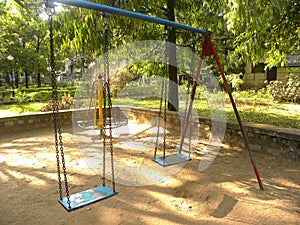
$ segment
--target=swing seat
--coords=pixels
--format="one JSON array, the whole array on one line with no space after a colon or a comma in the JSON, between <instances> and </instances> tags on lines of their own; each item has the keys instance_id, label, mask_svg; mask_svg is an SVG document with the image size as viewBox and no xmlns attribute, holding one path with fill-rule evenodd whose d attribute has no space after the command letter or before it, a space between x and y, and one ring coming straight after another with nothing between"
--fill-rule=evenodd
<instances>
[{"instance_id":1,"label":"swing seat","mask_svg":"<svg viewBox=\"0 0 300 225\"><path fill-rule=\"evenodd\" d=\"M115 192L109 187L107 186L99 186L71 195L70 196L70 208L67 197L61 198L63 199L58 200L61 205L69 212L86 206L91 204L105 199L111 197L118 194Z\"/></svg>"},{"instance_id":2,"label":"swing seat","mask_svg":"<svg viewBox=\"0 0 300 225\"><path fill-rule=\"evenodd\" d=\"M153 161L157 162L159 164L164 167L178 164L186 162L191 160L191 158L185 155L180 153L176 153L176 154L169 155L164 157L161 157L153 158Z\"/></svg>"}]
</instances>

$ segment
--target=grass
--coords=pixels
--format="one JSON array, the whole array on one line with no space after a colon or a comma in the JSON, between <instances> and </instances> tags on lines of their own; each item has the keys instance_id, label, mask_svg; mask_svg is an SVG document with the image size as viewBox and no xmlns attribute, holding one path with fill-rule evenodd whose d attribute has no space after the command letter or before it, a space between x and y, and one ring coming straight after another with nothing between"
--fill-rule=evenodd
<instances>
[{"instance_id":1,"label":"grass","mask_svg":"<svg viewBox=\"0 0 300 225\"><path fill-rule=\"evenodd\" d=\"M295 128L300 129L300 116L299 112L300 110L300 106L296 107L293 105L286 104L282 105L277 103L278 104L266 105L256 105L238 104L238 110L242 121L256 123L273 125L282 127ZM227 115L228 119L235 120L236 118L234 112L230 108L231 105L226 105L227 111Z\"/></svg>"},{"instance_id":2,"label":"grass","mask_svg":"<svg viewBox=\"0 0 300 225\"><path fill-rule=\"evenodd\" d=\"M247 91L246 94L242 92L233 94L240 117L243 122L257 123L262 124L267 124L282 127L291 128L295 128L300 129L300 104L284 103L276 102L271 100L267 94L257 93L252 92L252 97ZM114 100L113 104L130 105L138 107L153 108L159 109L159 99L146 99L136 100L128 98ZM213 100L209 102L206 95L202 93L202 97L198 97L194 102L194 106L200 116L212 116L212 111L211 113L212 108ZM236 116L235 114L228 96L223 93L224 103L223 109L217 105L215 110L218 112L223 114L226 113L226 119L236 121ZM218 114L214 112L214 116L218 117Z\"/></svg>"},{"instance_id":3,"label":"grass","mask_svg":"<svg viewBox=\"0 0 300 225\"><path fill-rule=\"evenodd\" d=\"M0 104L0 115L12 115L25 113L32 112L40 112L41 110L47 103L39 102L27 102L29 103L15 104Z\"/></svg>"},{"instance_id":4,"label":"grass","mask_svg":"<svg viewBox=\"0 0 300 225\"><path fill-rule=\"evenodd\" d=\"M235 100L239 114L243 122L247 122L265 124L273 125L281 127L294 128L300 129L300 105L298 104L276 102L271 100L267 93L248 91L246 92L232 93ZM194 106L197 110L200 116L212 116L212 111L210 110L219 110L220 113L226 113L227 119L236 121L236 117L229 99L227 95L223 93L222 94L225 101L223 109L217 106L216 109L211 109L214 99L209 102L206 94L202 92L200 96L199 92L194 102ZM47 104L42 102L31 102L33 103L15 104L0 104L0 116L10 115L31 112L39 112ZM121 99L113 99L113 105L129 105L148 108L159 109L160 99L142 99L138 100L129 98L123 98Z\"/></svg>"},{"instance_id":5,"label":"grass","mask_svg":"<svg viewBox=\"0 0 300 225\"><path fill-rule=\"evenodd\" d=\"M255 100L252 99L250 100L234 98L235 100L239 115L242 121L245 122L264 124L267 124L282 127L291 128L295 128L300 129L300 104L290 104L271 101L270 99L268 100L257 99ZM195 105L200 115L207 116L211 116L211 110L207 101L201 100L196 100ZM227 120L231 120L236 121L236 116L229 98L226 96L224 97L225 101L224 108L219 110L225 111Z\"/></svg>"}]
</instances>

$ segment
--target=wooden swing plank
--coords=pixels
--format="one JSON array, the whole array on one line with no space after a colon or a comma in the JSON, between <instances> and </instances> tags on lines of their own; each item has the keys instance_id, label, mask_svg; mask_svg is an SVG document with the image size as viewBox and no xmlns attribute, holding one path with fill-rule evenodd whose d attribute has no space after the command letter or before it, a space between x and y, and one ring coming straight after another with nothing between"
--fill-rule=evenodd
<instances>
[{"instance_id":1,"label":"wooden swing plank","mask_svg":"<svg viewBox=\"0 0 300 225\"><path fill-rule=\"evenodd\" d=\"M70 196L70 208L67 199L67 197L61 198L63 199L58 200L61 205L69 212L86 206L91 204L105 199L111 197L118 194L109 187L107 186L99 186L71 195Z\"/></svg>"},{"instance_id":2,"label":"wooden swing plank","mask_svg":"<svg viewBox=\"0 0 300 225\"><path fill-rule=\"evenodd\" d=\"M186 162L191 160L191 158L185 155L180 153L176 153L176 154L169 155L164 157L161 157L153 158L153 161L157 162L159 164L164 167L169 166Z\"/></svg>"}]
</instances>

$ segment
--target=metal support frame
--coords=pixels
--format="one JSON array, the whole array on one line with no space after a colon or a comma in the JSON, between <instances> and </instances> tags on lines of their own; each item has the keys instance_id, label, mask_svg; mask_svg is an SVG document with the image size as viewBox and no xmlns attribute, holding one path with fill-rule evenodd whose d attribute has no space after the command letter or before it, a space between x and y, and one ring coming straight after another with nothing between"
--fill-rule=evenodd
<instances>
[{"instance_id":1,"label":"metal support frame","mask_svg":"<svg viewBox=\"0 0 300 225\"><path fill-rule=\"evenodd\" d=\"M217 54L210 37L210 35L204 35L204 40L202 46L202 50L201 52L197 70L195 79L193 84L191 96L191 99L184 126L183 131L180 142L179 153L180 154L182 150L185 135L187 131L188 124L190 119L192 107L197 86L198 86L198 80L199 78L202 65L203 59L206 56L213 56L215 60L222 79L224 83L225 89L229 97L235 114L240 127L245 145L245 147L249 155L250 160L256 176L257 180L258 183L261 190L265 190L262 182L257 168L254 159L251 148L250 147L248 138L237 109L235 102L231 93L229 89L229 86L226 79L225 74L223 70Z\"/></svg>"},{"instance_id":2,"label":"metal support frame","mask_svg":"<svg viewBox=\"0 0 300 225\"><path fill-rule=\"evenodd\" d=\"M108 12L112 14L115 14L123 16L151 22L164 25L182 29L201 34L209 34L210 32L206 30L201 29L178 23L164 19L150 16L144 14L126 10L123 10L118 8L105 5L87 1L81 0L53 0L55 1L48 0L48 4L52 5L54 2L72 6L75 6L88 9L96 10L104 12Z\"/></svg>"},{"instance_id":3,"label":"metal support frame","mask_svg":"<svg viewBox=\"0 0 300 225\"><path fill-rule=\"evenodd\" d=\"M118 8L105 5L82 0L47 0L47 4L49 7L53 7L55 3L60 3L66 5L74 6L89 9L96 10L108 13L115 14L123 16L151 22L185 30L190 31L194 33L202 34L204 38L203 48L200 57L200 61L198 65L198 69L197 73L199 77L199 74L201 69L202 61L204 56L213 56L216 62L225 86L226 91L229 96L234 111L242 132L245 145L245 147L247 150L253 167L256 175L257 180L261 190L265 190L262 183L257 169L254 160L247 136L241 120L236 106L230 91L221 65L218 58L217 54L211 41L210 36L211 32L206 30L201 29L178 23L164 19L158 18L135 12L131 11L123 10ZM184 136L186 129L190 116L190 108L185 122L184 129L184 133L182 136L180 144L180 154L182 148ZM193 91L191 92L195 92L198 81L198 78L197 76L193 86ZM191 105L193 101L193 93L192 94Z\"/></svg>"}]
</instances>

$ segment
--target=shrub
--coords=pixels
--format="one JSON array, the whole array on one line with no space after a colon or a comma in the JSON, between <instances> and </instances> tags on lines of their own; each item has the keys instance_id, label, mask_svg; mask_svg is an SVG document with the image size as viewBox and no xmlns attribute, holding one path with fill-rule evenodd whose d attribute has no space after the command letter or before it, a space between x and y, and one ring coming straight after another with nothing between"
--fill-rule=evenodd
<instances>
[{"instance_id":1,"label":"shrub","mask_svg":"<svg viewBox=\"0 0 300 225\"><path fill-rule=\"evenodd\" d=\"M12 91L7 89L6 89L1 90L0 88L0 98L6 98L6 97L10 98L12 95Z\"/></svg>"},{"instance_id":2,"label":"shrub","mask_svg":"<svg viewBox=\"0 0 300 225\"><path fill-rule=\"evenodd\" d=\"M64 93L62 97L61 103L64 110L65 109L71 109L73 106L73 100L74 100L72 96L70 94Z\"/></svg>"},{"instance_id":3,"label":"shrub","mask_svg":"<svg viewBox=\"0 0 300 225\"><path fill-rule=\"evenodd\" d=\"M269 82L269 84L267 84L267 89L268 91L271 95L274 100L281 101L299 103L300 101L300 81L298 76L291 74L287 76L287 81L285 84L282 82L277 80Z\"/></svg>"},{"instance_id":4,"label":"shrub","mask_svg":"<svg viewBox=\"0 0 300 225\"><path fill-rule=\"evenodd\" d=\"M116 97L115 96L126 86L126 84L133 80L137 79L137 75L128 70L127 66L125 69L117 71L114 75L111 81L110 92L111 90L112 96Z\"/></svg>"},{"instance_id":5,"label":"shrub","mask_svg":"<svg viewBox=\"0 0 300 225\"><path fill-rule=\"evenodd\" d=\"M58 103L58 109L60 110L71 109L73 106L73 98L70 94L64 93L61 99ZM47 111L51 111L53 110L53 106L54 102L53 100L49 100L47 104L41 111L45 112Z\"/></svg>"},{"instance_id":6,"label":"shrub","mask_svg":"<svg viewBox=\"0 0 300 225\"><path fill-rule=\"evenodd\" d=\"M52 97L52 93L51 91L43 90L42 91L34 92L32 92L28 94L29 96L30 101L34 102L35 101L46 101L52 98L51 95Z\"/></svg>"},{"instance_id":7,"label":"shrub","mask_svg":"<svg viewBox=\"0 0 300 225\"><path fill-rule=\"evenodd\" d=\"M18 97L20 99L25 99L30 102L34 102L38 101L45 102L52 99L52 89L48 87L45 87L41 88L32 88L16 90L16 97ZM61 98L65 95L63 94L66 93L72 96L74 96L76 91L76 88L74 87L69 87L71 88L66 88L58 89L58 97Z\"/></svg>"}]
</instances>

